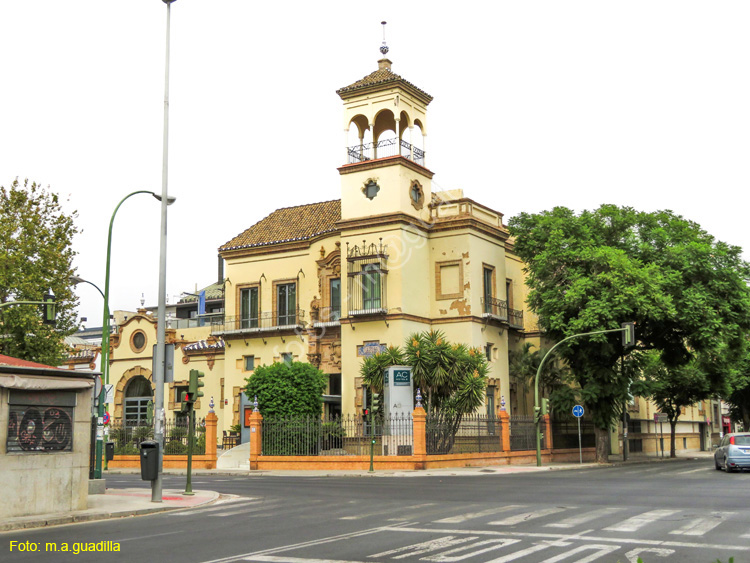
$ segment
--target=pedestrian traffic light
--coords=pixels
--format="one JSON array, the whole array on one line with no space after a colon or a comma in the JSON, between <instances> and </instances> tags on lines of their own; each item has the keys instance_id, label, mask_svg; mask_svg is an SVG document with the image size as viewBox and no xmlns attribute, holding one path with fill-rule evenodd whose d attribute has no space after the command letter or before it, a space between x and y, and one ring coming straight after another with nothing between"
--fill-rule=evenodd
<instances>
[{"instance_id":1,"label":"pedestrian traffic light","mask_svg":"<svg viewBox=\"0 0 750 563\"><path fill-rule=\"evenodd\" d=\"M622 330L622 344L625 349L631 348L635 346L635 335L634 330L635 322L626 322L621 324Z\"/></svg>"},{"instance_id":2,"label":"pedestrian traffic light","mask_svg":"<svg viewBox=\"0 0 750 563\"><path fill-rule=\"evenodd\" d=\"M186 413L189 412L191 404L189 392L183 392L181 399L181 409L180 409L182 413Z\"/></svg>"},{"instance_id":3,"label":"pedestrian traffic light","mask_svg":"<svg viewBox=\"0 0 750 563\"><path fill-rule=\"evenodd\" d=\"M189 379L189 383L188 392L190 396L190 402L194 402L205 394L199 389L204 386L202 379L204 377L204 373L198 370L190 370Z\"/></svg>"},{"instance_id":4,"label":"pedestrian traffic light","mask_svg":"<svg viewBox=\"0 0 750 563\"><path fill-rule=\"evenodd\" d=\"M545 398L541 398L541 415L545 415L549 414L549 399Z\"/></svg>"}]
</instances>

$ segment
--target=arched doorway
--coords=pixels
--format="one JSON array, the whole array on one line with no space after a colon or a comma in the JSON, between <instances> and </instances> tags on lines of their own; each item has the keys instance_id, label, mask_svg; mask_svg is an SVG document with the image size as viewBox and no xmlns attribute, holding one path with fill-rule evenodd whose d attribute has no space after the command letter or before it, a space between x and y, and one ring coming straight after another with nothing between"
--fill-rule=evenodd
<instances>
[{"instance_id":1,"label":"arched doorway","mask_svg":"<svg viewBox=\"0 0 750 563\"><path fill-rule=\"evenodd\" d=\"M153 392L151 382L145 377L141 375L133 378L129 381L125 391L125 397L124 404L125 408L124 417L126 425L131 426L138 426L148 424L149 404L153 398Z\"/></svg>"}]
</instances>

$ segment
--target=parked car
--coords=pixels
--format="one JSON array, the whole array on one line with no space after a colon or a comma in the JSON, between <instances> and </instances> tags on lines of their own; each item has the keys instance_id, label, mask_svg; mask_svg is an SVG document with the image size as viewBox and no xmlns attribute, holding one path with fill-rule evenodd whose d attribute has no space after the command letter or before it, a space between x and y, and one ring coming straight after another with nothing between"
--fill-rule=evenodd
<instances>
[{"instance_id":1,"label":"parked car","mask_svg":"<svg viewBox=\"0 0 750 563\"><path fill-rule=\"evenodd\" d=\"M731 472L738 469L746 468L750 468L750 432L745 432L741 433L729 433L724 436L715 451L714 456L715 468L720 471L723 468L726 472Z\"/></svg>"}]
</instances>

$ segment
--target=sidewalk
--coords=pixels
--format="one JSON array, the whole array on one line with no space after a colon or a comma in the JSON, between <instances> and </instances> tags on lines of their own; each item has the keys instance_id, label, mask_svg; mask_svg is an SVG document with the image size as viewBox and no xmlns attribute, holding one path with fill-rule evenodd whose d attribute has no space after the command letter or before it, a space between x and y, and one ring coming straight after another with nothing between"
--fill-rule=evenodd
<instances>
[{"instance_id":1,"label":"sidewalk","mask_svg":"<svg viewBox=\"0 0 750 563\"><path fill-rule=\"evenodd\" d=\"M105 494L92 494L88 496L88 509L80 511L12 518L0 523L0 532L147 514L159 512L191 508L217 501L221 495L212 491L195 491L195 496L184 496L181 490L163 490L163 503L152 503L150 486L144 483L143 487L119 489L107 488ZM473 476L524 473L546 471L603 468L619 465L665 462L676 462L703 458L708 464L713 452L686 452L673 459L638 454L631 455L627 463L611 455L609 464L590 463L554 463L538 467L534 465L517 465L445 468L413 471L379 470L372 473L367 471L297 470L252 471L235 469L193 470L192 476L242 476L251 478L268 477L352 477L371 478L386 477ZM114 469L106 472L105 477L121 474L139 474L141 469ZM187 471L180 469L165 469L162 473L172 475L184 475Z\"/></svg>"},{"instance_id":2,"label":"sidewalk","mask_svg":"<svg viewBox=\"0 0 750 563\"><path fill-rule=\"evenodd\" d=\"M143 487L120 489L107 489L105 494L92 494L88 496L88 509L70 512L10 518L0 523L0 532L23 529L58 525L140 515L195 507L216 501L220 495L212 491L195 491L194 496L184 496L182 491L162 490L162 503L151 502L151 489L147 484Z\"/></svg>"}]
</instances>

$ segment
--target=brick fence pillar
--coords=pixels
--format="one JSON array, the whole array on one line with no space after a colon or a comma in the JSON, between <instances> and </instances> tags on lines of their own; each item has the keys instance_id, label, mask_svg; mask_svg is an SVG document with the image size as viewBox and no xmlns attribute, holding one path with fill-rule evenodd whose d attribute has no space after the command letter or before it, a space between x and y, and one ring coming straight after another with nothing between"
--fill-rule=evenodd
<instances>
[{"instance_id":1,"label":"brick fence pillar","mask_svg":"<svg viewBox=\"0 0 750 563\"><path fill-rule=\"evenodd\" d=\"M213 468L216 468L217 452L217 428L218 416L213 412L209 412L205 418L205 425L206 429L205 438L205 455L209 456Z\"/></svg>"},{"instance_id":2,"label":"brick fence pillar","mask_svg":"<svg viewBox=\"0 0 750 563\"><path fill-rule=\"evenodd\" d=\"M413 455L426 455L426 413L423 407L416 407L413 412L412 416L413 420L414 444L414 448Z\"/></svg>"},{"instance_id":3,"label":"brick fence pillar","mask_svg":"<svg viewBox=\"0 0 750 563\"><path fill-rule=\"evenodd\" d=\"M499 417L501 421L501 446L503 452L511 452L510 433L510 417L506 410L500 410Z\"/></svg>"},{"instance_id":4,"label":"brick fence pillar","mask_svg":"<svg viewBox=\"0 0 750 563\"><path fill-rule=\"evenodd\" d=\"M252 412L249 418L250 426L250 453L249 458L250 470L258 470L258 458L260 457L262 449L262 420L263 418L260 412Z\"/></svg>"},{"instance_id":5,"label":"brick fence pillar","mask_svg":"<svg viewBox=\"0 0 750 563\"><path fill-rule=\"evenodd\" d=\"M553 447L552 433L550 416L551 415L547 414L543 416L543 421L545 436L545 449L551 450Z\"/></svg>"}]
</instances>

